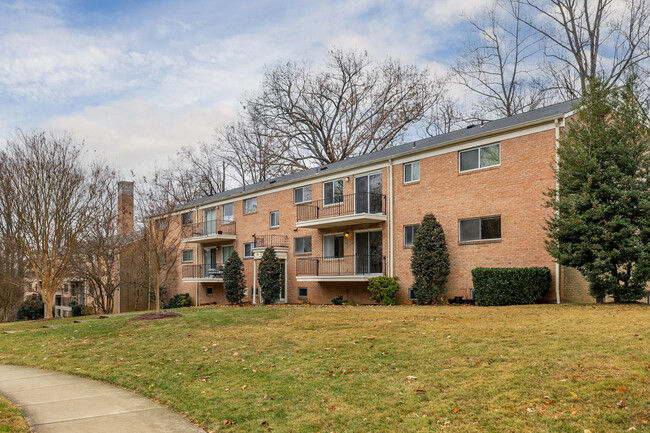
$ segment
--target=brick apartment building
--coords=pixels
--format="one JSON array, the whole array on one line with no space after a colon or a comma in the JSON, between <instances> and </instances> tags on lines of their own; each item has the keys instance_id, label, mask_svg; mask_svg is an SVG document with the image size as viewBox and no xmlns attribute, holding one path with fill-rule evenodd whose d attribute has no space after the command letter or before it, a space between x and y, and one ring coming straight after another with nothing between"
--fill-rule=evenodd
<instances>
[{"instance_id":1,"label":"brick apartment building","mask_svg":"<svg viewBox=\"0 0 650 433\"><path fill-rule=\"evenodd\" d=\"M550 302L592 302L586 283L577 272L557 266L546 251L544 224L550 210L544 206L546 192L555 186L554 167L559 135L572 109L571 103L561 103L526 113L330 164L210 196L183 205L173 217L179 219L180 242L177 276L169 285L169 295L189 292L195 304L226 303L223 287L223 263L235 249L243 259L248 290L246 301L252 302L253 287L257 285L255 275L262 251L268 246L274 246L284 268L285 284L280 303L330 303L332 298L342 295L346 300L371 304L367 290L367 278L378 275L398 276L402 289L398 294L399 303L412 302L410 260L414 231L426 213L433 213L442 224L449 247L451 271L447 285L447 297L470 297L472 288L471 270L476 267L512 267L545 266L552 270L553 284L543 300Z\"/></svg>"}]
</instances>

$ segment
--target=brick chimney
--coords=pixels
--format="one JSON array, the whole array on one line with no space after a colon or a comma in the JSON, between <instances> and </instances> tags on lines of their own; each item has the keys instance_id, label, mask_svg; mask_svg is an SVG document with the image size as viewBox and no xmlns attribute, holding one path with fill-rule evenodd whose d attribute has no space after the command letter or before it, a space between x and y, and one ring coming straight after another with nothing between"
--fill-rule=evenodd
<instances>
[{"instance_id":1,"label":"brick chimney","mask_svg":"<svg viewBox=\"0 0 650 433\"><path fill-rule=\"evenodd\" d=\"M134 232L134 182L126 181L120 181L118 184L118 234L126 234Z\"/></svg>"}]
</instances>

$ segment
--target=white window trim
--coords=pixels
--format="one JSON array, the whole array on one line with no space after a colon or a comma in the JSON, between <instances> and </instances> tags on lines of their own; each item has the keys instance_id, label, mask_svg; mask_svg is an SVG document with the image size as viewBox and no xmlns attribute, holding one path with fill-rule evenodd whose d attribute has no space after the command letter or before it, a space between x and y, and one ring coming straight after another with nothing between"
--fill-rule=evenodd
<instances>
[{"instance_id":1,"label":"white window trim","mask_svg":"<svg viewBox=\"0 0 650 433\"><path fill-rule=\"evenodd\" d=\"M313 239L311 235L306 235L308 236L304 236L294 237L293 247L294 251L294 255L302 255L313 254ZM309 252L297 252L296 249L296 240L299 239L303 239L305 238L311 238L312 242L311 249ZM304 248L304 242L303 244L303 250Z\"/></svg>"},{"instance_id":2,"label":"white window trim","mask_svg":"<svg viewBox=\"0 0 650 433\"><path fill-rule=\"evenodd\" d=\"M255 243L253 242L247 242L243 244L243 258L253 258L254 256L252 249L255 248ZM251 250L251 255L249 256L246 255L246 245L252 245Z\"/></svg>"},{"instance_id":3,"label":"white window trim","mask_svg":"<svg viewBox=\"0 0 650 433\"><path fill-rule=\"evenodd\" d=\"M404 184L408 184L421 181L419 176L418 179L412 179L408 182L405 178L406 172L406 167L407 165L411 165L411 177L413 177L413 164L418 163L418 166L419 164L421 169L420 160L416 160L418 161L413 161L404 163L403 166L403 182ZM460 158L459 156L459 160L460 162ZM421 176L421 171L420 174Z\"/></svg>"},{"instance_id":4,"label":"white window trim","mask_svg":"<svg viewBox=\"0 0 650 433\"><path fill-rule=\"evenodd\" d=\"M323 207L326 207L340 205L344 203L345 198L344 188L345 190L345 182L343 178L339 178L337 179L332 180L328 181L325 181L322 183L323 187ZM342 201L329 204L325 204L325 185L329 183L339 182L337 181L341 181L343 186L343 190ZM334 194L334 189L333 192Z\"/></svg>"},{"instance_id":5,"label":"white window trim","mask_svg":"<svg viewBox=\"0 0 650 433\"><path fill-rule=\"evenodd\" d=\"M480 220L487 219L494 219L499 218L501 221L501 215L493 215L491 216L469 218L458 219L458 239L459 243L469 243L489 241L498 241L502 240L502 237L496 238L482 239L482 230ZM479 221L479 239L471 240L464 240L466 241L461 240L461 229L460 225L462 221L476 220L477 218Z\"/></svg>"},{"instance_id":6,"label":"white window trim","mask_svg":"<svg viewBox=\"0 0 650 433\"><path fill-rule=\"evenodd\" d=\"M304 200L304 190L307 188L309 188L310 192L310 197L311 195L311 185L304 185L302 186L293 188L294 194L294 204L299 204L308 203L312 201L311 197L309 200ZM297 202L295 200L295 191L299 189L302 190L303 190L303 201Z\"/></svg>"},{"instance_id":7,"label":"white window trim","mask_svg":"<svg viewBox=\"0 0 650 433\"><path fill-rule=\"evenodd\" d=\"M495 167L501 167L501 143L497 142L482 146L464 150L458 152L458 167L459 173L465 173ZM499 164L492 165L485 167L480 167L481 161L480 155L481 149L488 147L495 146L493 145L498 145L499 149ZM461 170L461 155L474 150L478 150L479 154L478 160L479 166L478 168L465 170Z\"/></svg>"},{"instance_id":8,"label":"white window trim","mask_svg":"<svg viewBox=\"0 0 650 433\"><path fill-rule=\"evenodd\" d=\"M183 249L181 255L182 263L193 263L194 261L194 250L190 249ZM187 251L191 251L192 253L192 260L187 260L189 261L184 260L184 253Z\"/></svg>"},{"instance_id":9,"label":"white window trim","mask_svg":"<svg viewBox=\"0 0 650 433\"><path fill-rule=\"evenodd\" d=\"M257 212L258 210L257 201L257 197L253 197L251 198L245 199L242 204L243 206L243 211L244 215L252 214ZM246 202L249 201L253 201L251 200L255 200L255 209L254 211L246 212Z\"/></svg>"},{"instance_id":10,"label":"white window trim","mask_svg":"<svg viewBox=\"0 0 650 433\"><path fill-rule=\"evenodd\" d=\"M221 218L223 223L227 223L234 222L234 213L235 215L234 208L234 202L230 202L232 203L226 203L222 205L221 206ZM231 216L229 217L232 219L226 219L226 217L224 214L224 210L226 206L230 206L228 205L232 205L233 211Z\"/></svg>"},{"instance_id":11,"label":"white window trim","mask_svg":"<svg viewBox=\"0 0 650 433\"><path fill-rule=\"evenodd\" d=\"M221 247L222 253L222 265L225 265L226 261L225 257L224 256L226 250L225 249L225 248L232 247L233 249L231 253L231 255L234 251L235 246L233 245L225 245Z\"/></svg>"},{"instance_id":12,"label":"white window trim","mask_svg":"<svg viewBox=\"0 0 650 433\"><path fill-rule=\"evenodd\" d=\"M279 228L280 226L280 219L279 210L277 211L271 211L269 214L269 218L270 218L269 222L270 224L270 228ZM273 225L273 214L277 214L277 225Z\"/></svg>"},{"instance_id":13,"label":"white window trim","mask_svg":"<svg viewBox=\"0 0 650 433\"><path fill-rule=\"evenodd\" d=\"M421 224L407 224L403 226L403 246L406 247L411 247L414 245L415 237L415 231L413 234L413 243L411 244L406 244L406 228L409 227L417 227Z\"/></svg>"},{"instance_id":14,"label":"white window trim","mask_svg":"<svg viewBox=\"0 0 650 433\"><path fill-rule=\"evenodd\" d=\"M321 239L322 245L322 259L328 261L343 260L345 256L345 254L341 257L326 257L325 254L325 239L326 237L335 236L343 236L344 240L344 244L345 242L345 232L336 232L338 233L333 233L323 234ZM344 246L344 251L345 249L345 244Z\"/></svg>"}]
</instances>

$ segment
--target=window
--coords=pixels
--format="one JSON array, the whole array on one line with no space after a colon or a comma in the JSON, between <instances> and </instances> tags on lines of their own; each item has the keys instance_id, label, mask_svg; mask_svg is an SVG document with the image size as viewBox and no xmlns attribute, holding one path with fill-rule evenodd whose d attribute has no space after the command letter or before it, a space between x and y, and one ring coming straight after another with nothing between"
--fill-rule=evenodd
<instances>
[{"instance_id":1,"label":"window","mask_svg":"<svg viewBox=\"0 0 650 433\"><path fill-rule=\"evenodd\" d=\"M297 188L294 189L294 203L297 204L311 201L311 185L306 186Z\"/></svg>"},{"instance_id":2,"label":"window","mask_svg":"<svg viewBox=\"0 0 650 433\"><path fill-rule=\"evenodd\" d=\"M234 221L234 205L233 203L229 203L222 206L222 221L225 222L230 222Z\"/></svg>"},{"instance_id":3,"label":"window","mask_svg":"<svg viewBox=\"0 0 650 433\"><path fill-rule=\"evenodd\" d=\"M244 258L249 258L253 257L253 248L255 247L255 243L253 242L249 243L244 243Z\"/></svg>"},{"instance_id":4,"label":"window","mask_svg":"<svg viewBox=\"0 0 650 433\"><path fill-rule=\"evenodd\" d=\"M166 264L167 260L166 259L166 253L162 253L160 258L161 264L162 265Z\"/></svg>"},{"instance_id":5,"label":"window","mask_svg":"<svg viewBox=\"0 0 650 433\"><path fill-rule=\"evenodd\" d=\"M189 225L193 223L193 212L187 212L182 214L182 225Z\"/></svg>"},{"instance_id":6,"label":"window","mask_svg":"<svg viewBox=\"0 0 650 433\"><path fill-rule=\"evenodd\" d=\"M419 227L419 225L407 225L409 226L404 226L404 246L413 246L414 242L415 236Z\"/></svg>"},{"instance_id":7,"label":"window","mask_svg":"<svg viewBox=\"0 0 650 433\"><path fill-rule=\"evenodd\" d=\"M64 293L68 293L68 284L64 284L63 289Z\"/></svg>"},{"instance_id":8,"label":"window","mask_svg":"<svg viewBox=\"0 0 650 433\"><path fill-rule=\"evenodd\" d=\"M245 200L244 201L244 208L243 210L244 214L248 214L257 212L257 198L253 198Z\"/></svg>"},{"instance_id":9,"label":"window","mask_svg":"<svg viewBox=\"0 0 650 433\"><path fill-rule=\"evenodd\" d=\"M344 256L344 235L340 234L332 235L324 236L323 251L323 256L326 258L340 258Z\"/></svg>"},{"instance_id":10,"label":"window","mask_svg":"<svg viewBox=\"0 0 650 433\"><path fill-rule=\"evenodd\" d=\"M300 298L304 298L308 297L308 288L306 287L299 287L298 290L298 297Z\"/></svg>"},{"instance_id":11,"label":"window","mask_svg":"<svg viewBox=\"0 0 650 433\"><path fill-rule=\"evenodd\" d=\"M159 230L165 230L167 226L167 218L165 217L166 218L161 218L156 221L158 231Z\"/></svg>"},{"instance_id":12,"label":"window","mask_svg":"<svg viewBox=\"0 0 650 433\"><path fill-rule=\"evenodd\" d=\"M500 165L500 145L499 143L465 151L459 153L459 171L461 172L474 170L488 167Z\"/></svg>"},{"instance_id":13,"label":"window","mask_svg":"<svg viewBox=\"0 0 650 433\"><path fill-rule=\"evenodd\" d=\"M339 179L337 180L324 183L324 197L323 199L324 205L330 205L339 203L343 202L343 179Z\"/></svg>"},{"instance_id":14,"label":"window","mask_svg":"<svg viewBox=\"0 0 650 433\"><path fill-rule=\"evenodd\" d=\"M270 212L270 227L273 228L279 227L280 223L279 222L279 211L272 211L274 212Z\"/></svg>"},{"instance_id":15,"label":"window","mask_svg":"<svg viewBox=\"0 0 650 433\"><path fill-rule=\"evenodd\" d=\"M184 263L193 262L193 250L189 249L187 250L183 250L182 253L182 262Z\"/></svg>"},{"instance_id":16,"label":"window","mask_svg":"<svg viewBox=\"0 0 650 433\"><path fill-rule=\"evenodd\" d=\"M234 246L223 246L222 249L223 264L225 264L230 257L231 255L234 251Z\"/></svg>"},{"instance_id":17,"label":"window","mask_svg":"<svg viewBox=\"0 0 650 433\"><path fill-rule=\"evenodd\" d=\"M413 162L404 164L404 183L408 183L418 181L420 180L420 161Z\"/></svg>"},{"instance_id":18,"label":"window","mask_svg":"<svg viewBox=\"0 0 650 433\"><path fill-rule=\"evenodd\" d=\"M412 301L417 301L417 297L416 297L413 289L411 288L409 288L409 300Z\"/></svg>"},{"instance_id":19,"label":"window","mask_svg":"<svg viewBox=\"0 0 650 433\"><path fill-rule=\"evenodd\" d=\"M212 296L213 294L213 288L211 287L207 287L206 290L207 296Z\"/></svg>"},{"instance_id":20,"label":"window","mask_svg":"<svg viewBox=\"0 0 650 433\"><path fill-rule=\"evenodd\" d=\"M299 254L310 253L312 252L312 248L311 235L306 237L300 237L294 239L294 254Z\"/></svg>"},{"instance_id":21,"label":"window","mask_svg":"<svg viewBox=\"0 0 650 433\"><path fill-rule=\"evenodd\" d=\"M489 217L469 219L459 221L459 238L460 242L465 242L485 240L500 239L501 237L501 216Z\"/></svg>"}]
</instances>

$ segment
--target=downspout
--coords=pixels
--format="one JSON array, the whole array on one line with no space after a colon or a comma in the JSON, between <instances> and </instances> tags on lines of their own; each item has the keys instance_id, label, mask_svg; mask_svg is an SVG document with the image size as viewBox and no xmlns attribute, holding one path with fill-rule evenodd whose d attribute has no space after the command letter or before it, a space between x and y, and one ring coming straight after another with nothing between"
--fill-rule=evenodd
<instances>
[{"instance_id":1,"label":"downspout","mask_svg":"<svg viewBox=\"0 0 650 433\"><path fill-rule=\"evenodd\" d=\"M559 155L560 137L560 124L559 119L555 119L555 147L556 169L557 170L559 166L560 159ZM556 261L555 266L555 285L556 303L559 304L561 303L560 286L560 276L561 268L559 262ZM555 184L556 192L556 200L559 200L559 179L556 172L556 186ZM558 212L559 215L559 209Z\"/></svg>"},{"instance_id":2,"label":"downspout","mask_svg":"<svg viewBox=\"0 0 650 433\"><path fill-rule=\"evenodd\" d=\"M388 276L393 278L394 272L394 232L393 209L393 161L391 157L389 160L389 195L388 208L389 230L389 265Z\"/></svg>"},{"instance_id":3,"label":"downspout","mask_svg":"<svg viewBox=\"0 0 650 433\"><path fill-rule=\"evenodd\" d=\"M254 306L256 303L256 272L256 261L257 261L254 257L253 260L253 267L254 265L253 272L253 290L252 288L253 293L252 300Z\"/></svg>"}]
</instances>

